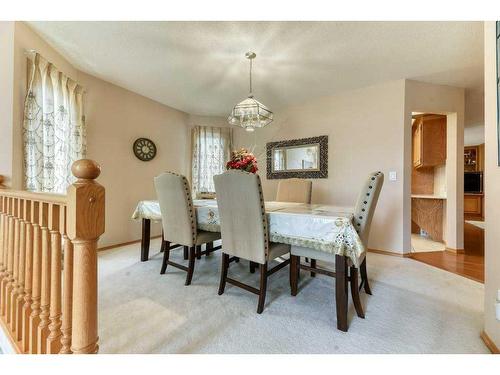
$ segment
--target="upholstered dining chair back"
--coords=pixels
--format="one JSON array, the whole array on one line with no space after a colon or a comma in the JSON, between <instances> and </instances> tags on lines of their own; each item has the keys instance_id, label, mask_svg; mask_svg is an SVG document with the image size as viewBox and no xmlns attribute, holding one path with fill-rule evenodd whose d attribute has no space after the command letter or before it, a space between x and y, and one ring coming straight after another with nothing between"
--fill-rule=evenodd
<instances>
[{"instance_id":1,"label":"upholstered dining chair back","mask_svg":"<svg viewBox=\"0 0 500 375\"><path fill-rule=\"evenodd\" d=\"M357 201L354 212L354 218L353 223L365 247L368 246L368 240L370 228L372 220L379 196L384 180L384 174L381 172L372 172L364 184Z\"/></svg>"},{"instance_id":2,"label":"upholstered dining chair back","mask_svg":"<svg viewBox=\"0 0 500 375\"><path fill-rule=\"evenodd\" d=\"M187 180L184 176L169 172L165 172L154 178L154 183L161 212L164 235L167 241L180 244L186 246L195 246L197 232L196 225L196 218L191 196L189 184Z\"/></svg>"},{"instance_id":3,"label":"upholstered dining chair back","mask_svg":"<svg viewBox=\"0 0 500 375\"><path fill-rule=\"evenodd\" d=\"M276 199L278 201L285 202L306 203L310 205L311 201L312 181L296 178L291 178L289 179L280 180L278 184L278 189Z\"/></svg>"},{"instance_id":4,"label":"upholstered dining chair back","mask_svg":"<svg viewBox=\"0 0 500 375\"><path fill-rule=\"evenodd\" d=\"M221 225L222 249L224 253L262 264L266 263L266 258L268 247L267 221L260 179L258 175L237 170L229 170L222 174L214 176L215 190L216 190L219 214Z\"/></svg>"}]
</instances>

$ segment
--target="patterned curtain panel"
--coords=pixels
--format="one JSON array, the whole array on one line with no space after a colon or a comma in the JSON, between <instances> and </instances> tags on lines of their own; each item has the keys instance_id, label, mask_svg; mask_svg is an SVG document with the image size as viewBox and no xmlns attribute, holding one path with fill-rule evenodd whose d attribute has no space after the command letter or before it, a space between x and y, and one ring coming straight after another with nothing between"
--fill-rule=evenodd
<instances>
[{"instance_id":1,"label":"patterned curtain panel","mask_svg":"<svg viewBox=\"0 0 500 375\"><path fill-rule=\"evenodd\" d=\"M224 172L226 163L229 160L232 147L232 128L209 127L198 126L192 129L192 184L193 196L196 197L203 193L214 193L215 189L213 180L213 176Z\"/></svg>"},{"instance_id":2,"label":"patterned curtain panel","mask_svg":"<svg viewBox=\"0 0 500 375\"><path fill-rule=\"evenodd\" d=\"M27 96L25 101L23 131L24 155L24 177L25 189L31 191L57 193L66 193L67 186L75 181L71 171L71 166L74 161L86 157L86 130L83 111L83 88L59 71L42 57L36 54L29 63L30 68L28 78L29 83Z\"/></svg>"}]
</instances>

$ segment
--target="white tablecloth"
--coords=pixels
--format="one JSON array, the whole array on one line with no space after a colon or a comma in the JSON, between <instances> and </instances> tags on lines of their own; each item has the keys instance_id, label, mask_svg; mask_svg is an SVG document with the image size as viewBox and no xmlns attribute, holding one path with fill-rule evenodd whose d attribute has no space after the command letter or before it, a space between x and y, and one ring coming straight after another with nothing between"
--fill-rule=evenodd
<instances>
[{"instance_id":1,"label":"white tablecloth","mask_svg":"<svg viewBox=\"0 0 500 375\"><path fill-rule=\"evenodd\" d=\"M296 246L306 247L333 254L344 255L350 258L355 266L359 266L360 261L365 253L365 249L352 223L353 214L350 209L324 205L268 201L265 204L268 220L271 241L285 243ZM196 209L197 225L200 230L220 232L220 222L216 200L194 200L193 203ZM161 215L158 201L140 201L131 217L136 220L145 219L156 221L161 221Z\"/></svg>"}]
</instances>

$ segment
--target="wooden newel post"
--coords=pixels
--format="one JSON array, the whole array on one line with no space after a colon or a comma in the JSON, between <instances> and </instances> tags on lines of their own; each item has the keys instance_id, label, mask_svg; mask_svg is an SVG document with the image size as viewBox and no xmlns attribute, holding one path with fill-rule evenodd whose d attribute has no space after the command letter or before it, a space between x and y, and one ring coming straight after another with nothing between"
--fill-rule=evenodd
<instances>
[{"instance_id":1,"label":"wooden newel post","mask_svg":"<svg viewBox=\"0 0 500 375\"><path fill-rule=\"evenodd\" d=\"M72 241L74 249L73 272L72 340L71 345L71 351L76 354L87 354L98 353L98 335L97 328L98 324L97 269L97 243L100 236L104 233L105 223L105 189L94 180L100 175L100 166L94 161L87 159L83 159L75 162L72 167L72 172L78 180L68 188L67 195L68 199L67 214L67 229L68 237Z\"/></svg>"}]
</instances>

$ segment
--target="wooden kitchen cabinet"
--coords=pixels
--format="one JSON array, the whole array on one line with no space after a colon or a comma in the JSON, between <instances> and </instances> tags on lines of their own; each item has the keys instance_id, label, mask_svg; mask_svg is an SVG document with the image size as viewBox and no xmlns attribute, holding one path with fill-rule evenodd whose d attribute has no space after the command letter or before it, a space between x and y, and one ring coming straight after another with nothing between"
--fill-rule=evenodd
<instances>
[{"instance_id":1,"label":"wooden kitchen cabinet","mask_svg":"<svg viewBox=\"0 0 500 375\"><path fill-rule=\"evenodd\" d=\"M483 210L483 194L466 194L468 193L464 194L464 213L467 214L482 216Z\"/></svg>"},{"instance_id":2,"label":"wooden kitchen cabinet","mask_svg":"<svg viewBox=\"0 0 500 375\"><path fill-rule=\"evenodd\" d=\"M423 123L419 120L417 120L414 124L412 130L412 139L413 161L413 166L416 167L421 165L422 163L422 148L421 144L422 136L422 127Z\"/></svg>"},{"instance_id":3,"label":"wooden kitchen cabinet","mask_svg":"<svg viewBox=\"0 0 500 375\"><path fill-rule=\"evenodd\" d=\"M446 116L438 115L423 115L416 117L412 127L412 139L413 161L413 166L416 168L433 167L445 164L446 160Z\"/></svg>"}]
</instances>

